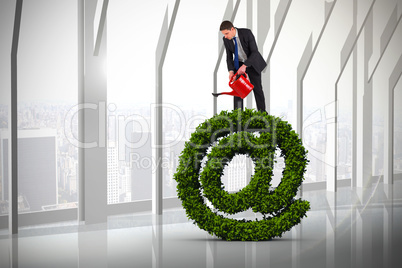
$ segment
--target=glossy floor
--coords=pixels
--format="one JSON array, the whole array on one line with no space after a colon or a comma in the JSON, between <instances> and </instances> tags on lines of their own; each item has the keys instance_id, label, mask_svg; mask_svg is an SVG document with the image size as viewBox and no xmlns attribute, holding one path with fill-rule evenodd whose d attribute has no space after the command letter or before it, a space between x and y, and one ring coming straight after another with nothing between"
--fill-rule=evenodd
<instances>
[{"instance_id":1,"label":"glossy floor","mask_svg":"<svg viewBox=\"0 0 402 268\"><path fill-rule=\"evenodd\" d=\"M322 190L303 193L303 199L310 201L312 208L302 223L283 235L283 237L261 242L228 242L209 235L187 220L183 209L166 211L162 217L156 218L149 214L110 217L105 225L86 225L45 226L21 229L17 236L10 238L4 229L0 234L0 267L58 267L98 267L184 267L188 268L205 267L318 267L402 267L402 181L396 181L392 187L378 183L367 189L352 189L348 187L340 188L337 193L330 193Z\"/></svg>"}]
</instances>

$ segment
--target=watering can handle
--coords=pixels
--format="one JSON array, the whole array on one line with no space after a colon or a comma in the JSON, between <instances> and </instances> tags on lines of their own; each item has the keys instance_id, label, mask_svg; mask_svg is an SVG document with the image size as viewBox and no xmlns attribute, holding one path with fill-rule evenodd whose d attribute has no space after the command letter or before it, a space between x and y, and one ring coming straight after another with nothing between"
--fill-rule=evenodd
<instances>
[{"instance_id":1,"label":"watering can handle","mask_svg":"<svg viewBox=\"0 0 402 268\"><path fill-rule=\"evenodd\" d=\"M237 71L232 77L230 81L229 82L229 83L233 83L234 81L235 80L236 80L238 76L241 76L237 74L239 73ZM248 78L248 77L247 73L242 74L246 77L244 78Z\"/></svg>"}]
</instances>

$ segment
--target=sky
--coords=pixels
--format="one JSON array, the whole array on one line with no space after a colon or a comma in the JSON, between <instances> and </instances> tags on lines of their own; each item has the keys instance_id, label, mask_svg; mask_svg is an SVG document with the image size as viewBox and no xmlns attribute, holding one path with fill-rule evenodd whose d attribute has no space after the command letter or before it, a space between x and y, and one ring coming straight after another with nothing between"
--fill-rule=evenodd
<instances>
[{"instance_id":1,"label":"sky","mask_svg":"<svg viewBox=\"0 0 402 268\"><path fill-rule=\"evenodd\" d=\"M39 101L47 100L54 101L76 101L77 97L77 36L76 32L77 26L77 16L75 6L68 1L26 0L23 5L18 53L18 100L22 102ZM11 68L4 63L9 63L10 56L14 7L9 1L1 1L1 15L7 14L7 22L3 24L5 35L2 34L2 45L1 49L2 67L1 96L8 96L5 89L9 83L9 76L4 74ZM1 98L3 104L6 98Z\"/></svg>"}]
</instances>

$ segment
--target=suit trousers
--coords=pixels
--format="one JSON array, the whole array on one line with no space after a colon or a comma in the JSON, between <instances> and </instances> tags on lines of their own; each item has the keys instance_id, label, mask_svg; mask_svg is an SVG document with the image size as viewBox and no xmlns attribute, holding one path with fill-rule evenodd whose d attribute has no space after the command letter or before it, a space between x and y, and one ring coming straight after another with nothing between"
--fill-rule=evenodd
<instances>
[{"instance_id":1,"label":"suit trousers","mask_svg":"<svg viewBox=\"0 0 402 268\"><path fill-rule=\"evenodd\" d=\"M257 110L260 111L266 111L265 98L264 93L262 89L262 84L261 73L257 72L253 67L246 67L246 72L249 77L251 83L254 87L253 90L256 102ZM236 104L242 99L239 97L234 97L234 103L236 109ZM241 66L244 64L241 62L239 62L239 65Z\"/></svg>"}]
</instances>

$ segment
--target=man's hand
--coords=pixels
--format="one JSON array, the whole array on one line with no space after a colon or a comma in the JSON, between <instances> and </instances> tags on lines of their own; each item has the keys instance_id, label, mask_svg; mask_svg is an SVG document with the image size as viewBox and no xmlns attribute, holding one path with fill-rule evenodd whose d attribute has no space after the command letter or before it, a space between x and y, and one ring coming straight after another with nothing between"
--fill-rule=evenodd
<instances>
[{"instance_id":1,"label":"man's hand","mask_svg":"<svg viewBox=\"0 0 402 268\"><path fill-rule=\"evenodd\" d=\"M231 80L234 75L234 71L229 71L229 81L231 81Z\"/></svg>"},{"instance_id":2,"label":"man's hand","mask_svg":"<svg viewBox=\"0 0 402 268\"><path fill-rule=\"evenodd\" d=\"M246 70L247 66L243 64L240 68L239 68L237 73L240 75L247 73L246 72Z\"/></svg>"}]
</instances>

